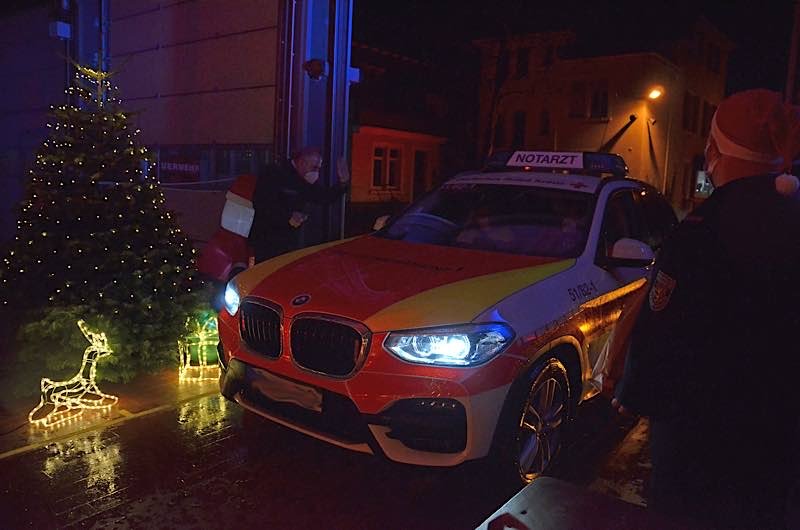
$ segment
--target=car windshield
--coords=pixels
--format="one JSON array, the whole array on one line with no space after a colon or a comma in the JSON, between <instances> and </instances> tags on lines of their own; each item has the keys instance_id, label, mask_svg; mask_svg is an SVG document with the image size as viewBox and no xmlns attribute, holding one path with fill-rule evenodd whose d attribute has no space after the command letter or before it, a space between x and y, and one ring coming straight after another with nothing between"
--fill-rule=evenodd
<instances>
[{"instance_id":1,"label":"car windshield","mask_svg":"<svg viewBox=\"0 0 800 530\"><path fill-rule=\"evenodd\" d=\"M515 254L555 257L576 257L581 254L585 246L594 206L593 195L582 192L526 186L466 183L453 182L445 184L409 207L404 213L375 235L384 238L414 242Z\"/></svg>"}]
</instances>

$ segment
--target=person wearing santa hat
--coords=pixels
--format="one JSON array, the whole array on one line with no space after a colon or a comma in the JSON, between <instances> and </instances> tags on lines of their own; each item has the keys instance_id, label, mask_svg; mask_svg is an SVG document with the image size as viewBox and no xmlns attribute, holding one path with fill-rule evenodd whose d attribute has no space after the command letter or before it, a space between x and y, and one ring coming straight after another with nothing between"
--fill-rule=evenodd
<instances>
[{"instance_id":1,"label":"person wearing santa hat","mask_svg":"<svg viewBox=\"0 0 800 530\"><path fill-rule=\"evenodd\" d=\"M714 527L769 528L800 527L800 521L788 519L792 483L796 483L797 434L800 423L800 400L797 396L797 379L800 374L800 204L799 181L792 173L792 163L800 151L800 112L783 102L779 93L760 89L737 93L722 101L713 117L706 149L706 169L715 188L710 198L692 212L666 241L658 257L654 277L633 330L625 370L612 403L621 412L649 416L652 469L648 505L677 517L686 517Z\"/></svg>"}]
</instances>

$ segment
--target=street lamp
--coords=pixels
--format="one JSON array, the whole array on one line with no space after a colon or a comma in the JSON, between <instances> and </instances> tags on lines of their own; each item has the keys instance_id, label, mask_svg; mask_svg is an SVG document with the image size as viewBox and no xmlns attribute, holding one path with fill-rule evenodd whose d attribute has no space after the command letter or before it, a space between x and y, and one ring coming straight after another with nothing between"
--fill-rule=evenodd
<instances>
[{"instance_id":1,"label":"street lamp","mask_svg":"<svg viewBox=\"0 0 800 530\"><path fill-rule=\"evenodd\" d=\"M661 192L665 194L667 185L669 161L671 134L672 120L672 105L668 105L666 110L668 114L667 121L667 126L665 146L665 157L663 171L663 177L662 181ZM662 86L654 86L650 90L647 97L652 101L659 99L664 94L664 90Z\"/></svg>"},{"instance_id":2,"label":"street lamp","mask_svg":"<svg viewBox=\"0 0 800 530\"><path fill-rule=\"evenodd\" d=\"M663 172L660 185L660 191L665 194L666 193L668 173L672 122L672 106L668 100L666 109L667 115L667 128L666 133ZM665 95L665 90L663 85L659 85L651 86L646 93L647 100L654 103ZM647 125L651 127L655 125L657 121L654 117L650 116L647 120Z\"/></svg>"}]
</instances>

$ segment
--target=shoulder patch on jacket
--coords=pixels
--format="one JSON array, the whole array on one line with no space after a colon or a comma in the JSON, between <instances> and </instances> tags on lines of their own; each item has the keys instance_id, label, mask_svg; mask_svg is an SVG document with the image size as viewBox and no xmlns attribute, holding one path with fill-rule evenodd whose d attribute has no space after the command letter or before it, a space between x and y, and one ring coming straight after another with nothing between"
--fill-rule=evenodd
<instances>
[{"instance_id":1,"label":"shoulder patch on jacket","mask_svg":"<svg viewBox=\"0 0 800 530\"><path fill-rule=\"evenodd\" d=\"M649 294L649 304L652 311L657 312L661 311L667 307L672 293L677 283L675 279L662 271L658 271L652 287Z\"/></svg>"}]
</instances>

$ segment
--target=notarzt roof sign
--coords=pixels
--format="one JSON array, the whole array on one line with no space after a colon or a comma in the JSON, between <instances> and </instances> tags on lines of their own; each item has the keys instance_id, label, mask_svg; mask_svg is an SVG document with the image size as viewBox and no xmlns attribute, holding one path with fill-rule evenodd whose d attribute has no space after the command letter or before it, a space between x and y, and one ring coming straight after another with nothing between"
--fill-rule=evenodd
<instances>
[{"instance_id":1,"label":"notarzt roof sign","mask_svg":"<svg viewBox=\"0 0 800 530\"><path fill-rule=\"evenodd\" d=\"M542 151L517 150L519 151L499 151L490 156L486 166L483 172L529 171L566 172L572 174L588 174L600 177L607 176L623 177L627 176L628 170L627 165L622 157L616 154L610 153Z\"/></svg>"},{"instance_id":2,"label":"notarzt roof sign","mask_svg":"<svg viewBox=\"0 0 800 530\"><path fill-rule=\"evenodd\" d=\"M530 166L544 168L583 169L583 152L562 152L540 151L515 151L505 164L511 167L523 167Z\"/></svg>"}]
</instances>

